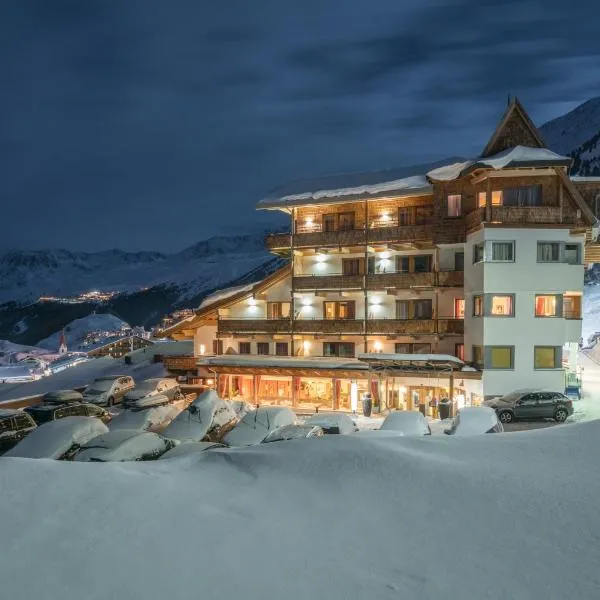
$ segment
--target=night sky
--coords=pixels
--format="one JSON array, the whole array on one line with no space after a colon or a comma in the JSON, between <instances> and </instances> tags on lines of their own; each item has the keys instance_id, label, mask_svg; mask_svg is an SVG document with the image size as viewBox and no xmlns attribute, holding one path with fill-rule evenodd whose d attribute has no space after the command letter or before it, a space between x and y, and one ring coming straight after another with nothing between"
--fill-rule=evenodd
<instances>
[{"instance_id":1,"label":"night sky","mask_svg":"<svg viewBox=\"0 0 600 600\"><path fill-rule=\"evenodd\" d=\"M600 2L566 2L562 0L224 0L217 2L194 0L1 0L0 11L0 249L62 247L75 250L126 249L178 250L212 235L256 229L271 216L253 211L256 201L269 190L288 181L331 173L394 167L480 152L505 107L508 93L518 95L538 125L600 94Z\"/></svg>"}]
</instances>

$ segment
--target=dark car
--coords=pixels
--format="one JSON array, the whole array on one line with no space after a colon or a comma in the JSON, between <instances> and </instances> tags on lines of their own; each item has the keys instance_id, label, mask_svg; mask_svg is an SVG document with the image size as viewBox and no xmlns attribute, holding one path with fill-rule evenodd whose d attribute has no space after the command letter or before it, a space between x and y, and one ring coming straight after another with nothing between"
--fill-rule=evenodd
<instances>
[{"instance_id":1,"label":"dark car","mask_svg":"<svg viewBox=\"0 0 600 600\"><path fill-rule=\"evenodd\" d=\"M87 403L80 402L62 404L44 403L25 408L23 411L33 418L37 425L67 417L76 416L83 416L96 417L106 423L111 419L110 413L101 407Z\"/></svg>"},{"instance_id":2,"label":"dark car","mask_svg":"<svg viewBox=\"0 0 600 600\"><path fill-rule=\"evenodd\" d=\"M485 402L485 405L495 410L501 423L508 423L518 419L553 419L559 422L564 422L573 412L572 401L563 394L558 392L540 391L522 391L513 393Z\"/></svg>"},{"instance_id":3,"label":"dark car","mask_svg":"<svg viewBox=\"0 0 600 600\"><path fill-rule=\"evenodd\" d=\"M0 452L4 452L11 448L37 427L35 422L30 415L20 410L6 409L0 411Z\"/></svg>"},{"instance_id":4,"label":"dark car","mask_svg":"<svg viewBox=\"0 0 600 600\"><path fill-rule=\"evenodd\" d=\"M42 398L42 402L46 403L61 404L75 402L80 402L84 399L82 393L72 389L70 390L58 390L46 393Z\"/></svg>"}]
</instances>

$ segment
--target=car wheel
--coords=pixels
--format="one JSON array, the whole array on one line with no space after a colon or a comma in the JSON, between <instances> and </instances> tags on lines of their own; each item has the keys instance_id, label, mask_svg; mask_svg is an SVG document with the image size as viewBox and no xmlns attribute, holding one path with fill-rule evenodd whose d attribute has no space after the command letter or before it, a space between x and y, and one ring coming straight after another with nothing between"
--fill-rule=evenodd
<instances>
[{"instance_id":1,"label":"car wheel","mask_svg":"<svg viewBox=\"0 0 600 600\"><path fill-rule=\"evenodd\" d=\"M558 422L563 422L567 419L568 415L568 413L566 409L560 408L558 409L557 409L554 415L554 419Z\"/></svg>"},{"instance_id":2,"label":"car wheel","mask_svg":"<svg viewBox=\"0 0 600 600\"><path fill-rule=\"evenodd\" d=\"M499 419L503 424L510 423L514 420L514 417L511 411L503 411L499 413L498 417Z\"/></svg>"}]
</instances>

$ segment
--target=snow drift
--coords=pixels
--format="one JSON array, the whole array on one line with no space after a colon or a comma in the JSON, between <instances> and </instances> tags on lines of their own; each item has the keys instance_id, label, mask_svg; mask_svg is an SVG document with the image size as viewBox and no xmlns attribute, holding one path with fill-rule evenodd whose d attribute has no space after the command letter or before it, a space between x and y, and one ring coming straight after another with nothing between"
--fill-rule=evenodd
<instances>
[{"instance_id":1,"label":"snow drift","mask_svg":"<svg viewBox=\"0 0 600 600\"><path fill-rule=\"evenodd\" d=\"M524 599L597 598L599 582L597 564L600 529L597 514L600 480L593 475L600 450L600 421L527 432L459 438L445 436L424 438L337 436L236 449L216 449L175 460L145 463L87 464L1 458L0 525L4 555L0 567L4 595L12 600L84 598L94 600L135 596L147 600L187 600L192 597L261 599L339 598Z\"/></svg>"}]
</instances>

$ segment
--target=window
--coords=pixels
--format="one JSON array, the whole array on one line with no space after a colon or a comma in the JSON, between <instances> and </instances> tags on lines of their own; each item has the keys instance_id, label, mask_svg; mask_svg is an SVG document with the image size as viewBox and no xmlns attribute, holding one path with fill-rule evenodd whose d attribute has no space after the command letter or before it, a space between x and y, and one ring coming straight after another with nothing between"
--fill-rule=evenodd
<instances>
[{"instance_id":1,"label":"window","mask_svg":"<svg viewBox=\"0 0 600 600\"><path fill-rule=\"evenodd\" d=\"M534 369L556 369L561 368L562 359L560 347L548 346L534 346Z\"/></svg>"},{"instance_id":2,"label":"window","mask_svg":"<svg viewBox=\"0 0 600 600\"><path fill-rule=\"evenodd\" d=\"M472 348L472 362L476 365L480 367L484 366L483 365L483 347L478 345L473 345Z\"/></svg>"},{"instance_id":3,"label":"window","mask_svg":"<svg viewBox=\"0 0 600 600\"><path fill-rule=\"evenodd\" d=\"M290 302L267 302L267 319L280 319L289 318L290 314L291 304Z\"/></svg>"},{"instance_id":4,"label":"window","mask_svg":"<svg viewBox=\"0 0 600 600\"><path fill-rule=\"evenodd\" d=\"M251 354L251 343L249 342L239 342L238 347L239 354L243 354L247 355Z\"/></svg>"},{"instance_id":5,"label":"window","mask_svg":"<svg viewBox=\"0 0 600 600\"><path fill-rule=\"evenodd\" d=\"M400 207L398 210L398 222L399 226L406 226L411 225L413 220L412 217L412 207Z\"/></svg>"},{"instance_id":6,"label":"window","mask_svg":"<svg viewBox=\"0 0 600 600\"><path fill-rule=\"evenodd\" d=\"M432 319L432 299L426 299L424 300L418 300L414 301L414 319Z\"/></svg>"},{"instance_id":7,"label":"window","mask_svg":"<svg viewBox=\"0 0 600 600\"><path fill-rule=\"evenodd\" d=\"M555 317L560 316L560 296L554 295L535 295L535 317Z\"/></svg>"},{"instance_id":8,"label":"window","mask_svg":"<svg viewBox=\"0 0 600 600\"><path fill-rule=\"evenodd\" d=\"M323 217L323 232L332 232L336 231L337 227L337 214L324 214Z\"/></svg>"},{"instance_id":9,"label":"window","mask_svg":"<svg viewBox=\"0 0 600 600\"><path fill-rule=\"evenodd\" d=\"M486 207L487 201L487 193L484 191L478 193L478 208L482 208Z\"/></svg>"},{"instance_id":10,"label":"window","mask_svg":"<svg viewBox=\"0 0 600 600\"><path fill-rule=\"evenodd\" d=\"M504 206L525 207L538 206L542 206L542 187L539 183L535 185L518 187L504 189L502 193L502 202Z\"/></svg>"},{"instance_id":11,"label":"window","mask_svg":"<svg viewBox=\"0 0 600 600\"><path fill-rule=\"evenodd\" d=\"M512 241L503 242L497 241L491 241L491 260L495 262L514 262L514 242Z\"/></svg>"},{"instance_id":12,"label":"window","mask_svg":"<svg viewBox=\"0 0 600 600\"><path fill-rule=\"evenodd\" d=\"M279 356L288 356L288 343L286 342L276 342L276 355Z\"/></svg>"},{"instance_id":13,"label":"window","mask_svg":"<svg viewBox=\"0 0 600 600\"><path fill-rule=\"evenodd\" d=\"M323 356L350 357L354 357L355 351L354 353L355 344L347 342L323 342Z\"/></svg>"},{"instance_id":14,"label":"window","mask_svg":"<svg viewBox=\"0 0 600 600\"><path fill-rule=\"evenodd\" d=\"M514 369L514 346L489 346L485 348L486 354L484 365L486 369Z\"/></svg>"},{"instance_id":15,"label":"window","mask_svg":"<svg viewBox=\"0 0 600 600\"><path fill-rule=\"evenodd\" d=\"M270 344L267 342L257 342L257 354L260 355L269 355L270 351L270 347L269 349Z\"/></svg>"},{"instance_id":16,"label":"window","mask_svg":"<svg viewBox=\"0 0 600 600\"><path fill-rule=\"evenodd\" d=\"M412 350L414 354L430 354L431 352L431 343L414 343L413 346Z\"/></svg>"},{"instance_id":17,"label":"window","mask_svg":"<svg viewBox=\"0 0 600 600\"><path fill-rule=\"evenodd\" d=\"M460 319L464 319L465 309L465 302L464 298L455 298L454 303L454 318Z\"/></svg>"},{"instance_id":18,"label":"window","mask_svg":"<svg viewBox=\"0 0 600 600\"><path fill-rule=\"evenodd\" d=\"M339 227L338 227L340 231L347 231L355 229L355 212L346 212L344 213L339 213Z\"/></svg>"},{"instance_id":19,"label":"window","mask_svg":"<svg viewBox=\"0 0 600 600\"><path fill-rule=\"evenodd\" d=\"M538 242L537 247L537 262L560 262L560 242Z\"/></svg>"},{"instance_id":20,"label":"window","mask_svg":"<svg viewBox=\"0 0 600 600\"><path fill-rule=\"evenodd\" d=\"M473 298L473 316L483 316L483 296L481 295L474 295Z\"/></svg>"},{"instance_id":21,"label":"window","mask_svg":"<svg viewBox=\"0 0 600 600\"><path fill-rule=\"evenodd\" d=\"M327 301L323 303L323 314L325 319L355 319L355 301Z\"/></svg>"},{"instance_id":22,"label":"window","mask_svg":"<svg viewBox=\"0 0 600 600\"><path fill-rule=\"evenodd\" d=\"M582 296L574 294L565 294L563 297L563 314L564 318L569 319L581 319L582 312L581 311L581 304Z\"/></svg>"},{"instance_id":23,"label":"window","mask_svg":"<svg viewBox=\"0 0 600 600\"><path fill-rule=\"evenodd\" d=\"M396 319L401 320L405 320L410 318L409 305L410 307L409 301L403 300L397 300L396 303Z\"/></svg>"},{"instance_id":24,"label":"window","mask_svg":"<svg viewBox=\"0 0 600 600\"><path fill-rule=\"evenodd\" d=\"M431 206L417 206L415 209L415 224L418 225L426 224L431 221L432 214L433 214Z\"/></svg>"},{"instance_id":25,"label":"window","mask_svg":"<svg viewBox=\"0 0 600 600\"><path fill-rule=\"evenodd\" d=\"M362 275L364 271L362 268L363 264L363 260L359 258L343 258L342 261L342 267L343 275L346 276Z\"/></svg>"},{"instance_id":26,"label":"window","mask_svg":"<svg viewBox=\"0 0 600 600\"><path fill-rule=\"evenodd\" d=\"M501 190L491 191L492 206L502 206L503 202L503 195ZM487 192L483 191L478 193L478 207L482 208L486 207L487 201Z\"/></svg>"},{"instance_id":27,"label":"window","mask_svg":"<svg viewBox=\"0 0 600 600\"><path fill-rule=\"evenodd\" d=\"M412 344L408 343L396 343L395 346L395 353L398 354L408 354L412 353Z\"/></svg>"},{"instance_id":28,"label":"window","mask_svg":"<svg viewBox=\"0 0 600 600\"><path fill-rule=\"evenodd\" d=\"M514 316L514 304L512 295L491 295L489 315L485 316Z\"/></svg>"},{"instance_id":29,"label":"window","mask_svg":"<svg viewBox=\"0 0 600 600\"><path fill-rule=\"evenodd\" d=\"M484 244L482 243L478 243L473 246L473 264L484 261Z\"/></svg>"},{"instance_id":30,"label":"window","mask_svg":"<svg viewBox=\"0 0 600 600\"><path fill-rule=\"evenodd\" d=\"M396 300L396 319L400 320L415 319L432 319L432 299L425 299L423 300Z\"/></svg>"},{"instance_id":31,"label":"window","mask_svg":"<svg viewBox=\"0 0 600 600\"><path fill-rule=\"evenodd\" d=\"M396 271L400 273L405 272L409 272L410 268L410 261L408 256L396 256Z\"/></svg>"},{"instance_id":32,"label":"window","mask_svg":"<svg viewBox=\"0 0 600 600\"><path fill-rule=\"evenodd\" d=\"M457 271L464 271L464 252L456 252L454 255L454 270Z\"/></svg>"},{"instance_id":33,"label":"window","mask_svg":"<svg viewBox=\"0 0 600 600\"><path fill-rule=\"evenodd\" d=\"M414 263L414 272L431 272L431 255L418 255L413 257Z\"/></svg>"},{"instance_id":34,"label":"window","mask_svg":"<svg viewBox=\"0 0 600 600\"><path fill-rule=\"evenodd\" d=\"M576 265L581 264L580 251L580 244L565 244L565 249L564 253L565 257L565 262L569 264Z\"/></svg>"},{"instance_id":35,"label":"window","mask_svg":"<svg viewBox=\"0 0 600 600\"><path fill-rule=\"evenodd\" d=\"M460 194L451 194L447 196L447 217L461 217L461 199L462 199Z\"/></svg>"},{"instance_id":36,"label":"window","mask_svg":"<svg viewBox=\"0 0 600 600\"><path fill-rule=\"evenodd\" d=\"M218 355L222 355L223 353L223 341L221 340L213 340L212 344L213 346L213 354Z\"/></svg>"},{"instance_id":37,"label":"window","mask_svg":"<svg viewBox=\"0 0 600 600\"><path fill-rule=\"evenodd\" d=\"M461 360L465 361L465 348L464 343L456 343L455 346L455 356Z\"/></svg>"},{"instance_id":38,"label":"window","mask_svg":"<svg viewBox=\"0 0 600 600\"><path fill-rule=\"evenodd\" d=\"M352 230L355 228L355 212L345 212L343 213L332 213L323 215L323 232L345 231Z\"/></svg>"}]
</instances>

